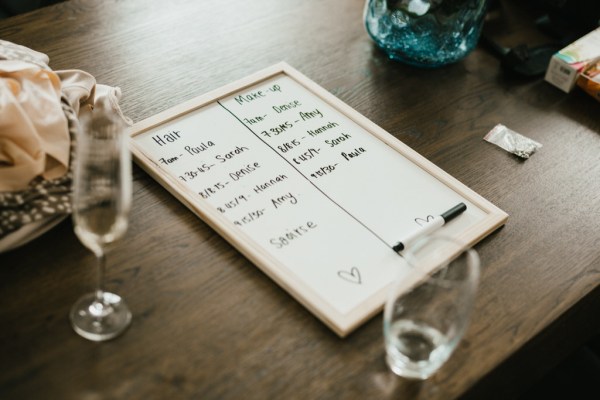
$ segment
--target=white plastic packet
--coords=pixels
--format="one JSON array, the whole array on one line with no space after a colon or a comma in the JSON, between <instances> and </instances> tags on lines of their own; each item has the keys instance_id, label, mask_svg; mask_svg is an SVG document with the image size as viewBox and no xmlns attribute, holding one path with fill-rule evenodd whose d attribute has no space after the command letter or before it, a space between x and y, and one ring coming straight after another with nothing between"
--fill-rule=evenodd
<instances>
[{"instance_id":1,"label":"white plastic packet","mask_svg":"<svg viewBox=\"0 0 600 400\"><path fill-rule=\"evenodd\" d=\"M497 124L484 138L485 141L492 143L502 148L507 151L516 155L524 159L528 159L537 149L542 147L543 145L512 130L501 124Z\"/></svg>"}]
</instances>

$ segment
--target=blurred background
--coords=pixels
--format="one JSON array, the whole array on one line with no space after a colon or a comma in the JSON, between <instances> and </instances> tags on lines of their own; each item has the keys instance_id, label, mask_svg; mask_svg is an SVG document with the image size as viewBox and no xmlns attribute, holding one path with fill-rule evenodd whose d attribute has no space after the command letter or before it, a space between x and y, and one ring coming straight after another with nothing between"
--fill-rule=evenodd
<instances>
[{"instance_id":1,"label":"blurred background","mask_svg":"<svg viewBox=\"0 0 600 400\"><path fill-rule=\"evenodd\" d=\"M46 6L57 3L64 0L0 0L0 18L5 18L19 14L34 10L34 9Z\"/></svg>"}]
</instances>

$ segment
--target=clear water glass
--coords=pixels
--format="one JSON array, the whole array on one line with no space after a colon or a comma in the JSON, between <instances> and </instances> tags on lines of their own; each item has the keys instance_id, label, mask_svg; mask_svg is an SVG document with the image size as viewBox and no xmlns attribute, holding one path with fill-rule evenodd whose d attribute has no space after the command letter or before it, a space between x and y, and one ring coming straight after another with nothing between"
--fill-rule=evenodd
<instances>
[{"instance_id":1,"label":"clear water glass","mask_svg":"<svg viewBox=\"0 0 600 400\"><path fill-rule=\"evenodd\" d=\"M487 0L366 0L364 19L367 32L375 42L390 58L421 67L437 67L458 61L472 51L478 41L487 7Z\"/></svg>"},{"instance_id":2,"label":"clear water glass","mask_svg":"<svg viewBox=\"0 0 600 400\"><path fill-rule=\"evenodd\" d=\"M422 239L403 254L409 266L409 272L401 274L390 292L384 310L384 333L386 361L392 372L402 377L414 379L428 379L448 360L464 334L468 323L478 285L480 264L477 252L448 237L433 235Z\"/></svg>"},{"instance_id":3,"label":"clear water glass","mask_svg":"<svg viewBox=\"0 0 600 400\"><path fill-rule=\"evenodd\" d=\"M95 291L82 296L72 307L70 313L71 324L75 331L84 338L94 341L102 341L114 338L123 332L131 323L131 313L124 300L116 294L104 290L106 255L108 247L124 235L128 226L128 216L131 205L131 163L128 145L128 138L121 120L101 111L94 111L90 116L82 119L80 131L77 138L73 191L73 221L75 234L83 244L95 254L97 261L97 283Z\"/></svg>"}]
</instances>

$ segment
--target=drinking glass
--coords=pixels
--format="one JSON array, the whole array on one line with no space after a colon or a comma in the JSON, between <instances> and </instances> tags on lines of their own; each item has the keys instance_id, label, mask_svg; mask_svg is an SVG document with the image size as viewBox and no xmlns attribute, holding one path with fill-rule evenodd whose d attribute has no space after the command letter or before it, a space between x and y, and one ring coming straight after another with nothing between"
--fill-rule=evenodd
<instances>
[{"instance_id":1,"label":"drinking glass","mask_svg":"<svg viewBox=\"0 0 600 400\"><path fill-rule=\"evenodd\" d=\"M478 284L480 263L477 252L464 246L458 241L444 236L432 235L419 240L403 254L410 270L402 272L390 292L384 310L384 333L386 356L386 361L392 372L403 377L415 379L426 379L438 370L449 358L462 337L467 327Z\"/></svg>"},{"instance_id":2,"label":"drinking glass","mask_svg":"<svg viewBox=\"0 0 600 400\"><path fill-rule=\"evenodd\" d=\"M486 12L488 0L366 0L364 19L366 30L376 44L392 59L420 67L437 67L455 62L465 57L477 45Z\"/></svg>"},{"instance_id":3,"label":"drinking glass","mask_svg":"<svg viewBox=\"0 0 600 400\"><path fill-rule=\"evenodd\" d=\"M95 111L89 116L81 120L81 128L77 139L73 193L73 222L76 235L83 244L95 254L97 261L97 283L96 290L81 297L73 306L70 312L70 320L75 331L84 338L94 341L104 341L115 337L124 331L131 322L131 314L124 300L119 296L104 290L104 280L107 248L125 234L128 224L128 215L131 204L131 162L124 125L120 120L110 114Z\"/></svg>"}]
</instances>

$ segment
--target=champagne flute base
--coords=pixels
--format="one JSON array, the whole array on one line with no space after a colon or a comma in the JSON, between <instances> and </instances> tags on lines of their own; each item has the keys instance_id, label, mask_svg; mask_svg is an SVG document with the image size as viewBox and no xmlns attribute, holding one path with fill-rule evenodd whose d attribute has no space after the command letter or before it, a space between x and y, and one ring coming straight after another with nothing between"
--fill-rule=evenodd
<instances>
[{"instance_id":1,"label":"champagne flute base","mask_svg":"<svg viewBox=\"0 0 600 400\"><path fill-rule=\"evenodd\" d=\"M96 293L87 294L81 297L72 307L70 313L71 324L76 333L85 338L92 341L104 341L114 338L119 335L130 325L132 316L130 311L123 299L119 296L115 294L103 291L102 296L103 302L97 300Z\"/></svg>"}]
</instances>

